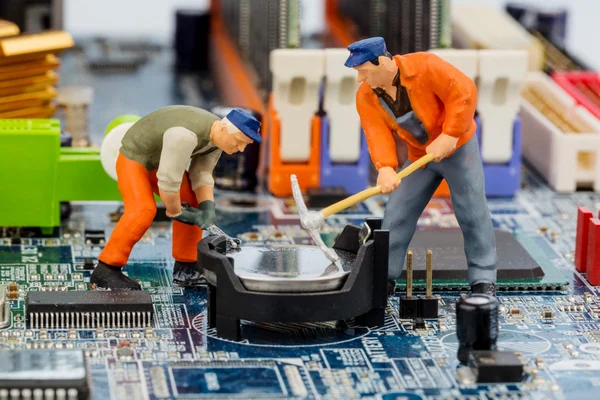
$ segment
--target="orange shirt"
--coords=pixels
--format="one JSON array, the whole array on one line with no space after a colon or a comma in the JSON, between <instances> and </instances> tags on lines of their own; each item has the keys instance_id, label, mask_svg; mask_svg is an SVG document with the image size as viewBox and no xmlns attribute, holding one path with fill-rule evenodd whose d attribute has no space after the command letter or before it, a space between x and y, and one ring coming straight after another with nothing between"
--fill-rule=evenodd
<instances>
[{"instance_id":1,"label":"orange shirt","mask_svg":"<svg viewBox=\"0 0 600 400\"><path fill-rule=\"evenodd\" d=\"M393 117L381 105L377 96L369 85L365 81L360 85L356 97L356 104L372 160L377 169L387 166L397 170L398 164L393 132L400 136L408 145L408 156L411 161L415 161L426 154L425 148L442 133L458 138L457 149L471 138L477 129L474 119L477 101L477 88L472 80L450 64L432 53L419 52L402 56L398 55L393 58L400 71L401 85L406 88L414 113L423 124L428 134L428 142L422 145L408 132L401 128Z\"/></svg>"}]
</instances>

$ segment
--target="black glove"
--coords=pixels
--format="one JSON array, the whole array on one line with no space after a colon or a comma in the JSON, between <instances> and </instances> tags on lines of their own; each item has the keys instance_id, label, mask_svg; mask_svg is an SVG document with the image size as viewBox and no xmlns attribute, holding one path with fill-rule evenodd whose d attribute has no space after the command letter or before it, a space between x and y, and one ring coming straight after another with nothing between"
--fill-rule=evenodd
<instances>
[{"instance_id":1,"label":"black glove","mask_svg":"<svg viewBox=\"0 0 600 400\"><path fill-rule=\"evenodd\" d=\"M202 224L198 226L205 230L208 226L215 224L216 220L216 215L215 206L214 202L210 200L206 200L199 204L197 208L199 210L202 212Z\"/></svg>"},{"instance_id":2,"label":"black glove","mask_svg":"<svg viewBox=\"0 0 600 400\"><path fill-rule=\"evenodd\" d=\"M170 217L171 219L190 225L196 225L203 229L215 223L216 219L216 213L213 201L208 200L203 202L196 208L192 207L187 203L182 203L182 210L179 215Z\"/></svg>"}]
</instances>

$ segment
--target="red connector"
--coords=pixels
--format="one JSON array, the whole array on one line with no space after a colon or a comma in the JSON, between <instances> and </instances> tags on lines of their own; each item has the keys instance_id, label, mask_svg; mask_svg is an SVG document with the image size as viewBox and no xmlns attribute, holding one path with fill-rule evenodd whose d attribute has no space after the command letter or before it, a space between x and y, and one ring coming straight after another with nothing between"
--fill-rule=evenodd
<instances>
[{"instance_id":1,"label":"red connector","mask_svg":"<svg viewBox=\"0 0 600 400\"><path fill-rule=\"evenodd\" d=\"M600 286L600 219L592 218L589 223L589 225L587 255L587 265L586 269L588 282L594 286Z\"/></svg>"},{"instance_id":2,"label":"red connector","mask_svg":"<svg viewBox=\"0 0 600 400\"><path fill-rule=\"evenodd\" d=\"M594 214L585 207L578 207L577 212L577 226L576 237L575 260L575 264L577 271L584 273L586 272L587 265L586 261L587 257L588 239L588 235L590 222Z\"/></svg>"},{"instance_id":3,"label":"red connector","mask_svg":"<svg viewBox=\"0 0 600 400\"><path fill-rule=\"evenodd\" d=\"M553 80L576 100L577 103L585 107L591 113L598 118L600 118L600 74L596 72L587 71L577 72L555 72L552 76Z\"/></svg>"}]
</instances>

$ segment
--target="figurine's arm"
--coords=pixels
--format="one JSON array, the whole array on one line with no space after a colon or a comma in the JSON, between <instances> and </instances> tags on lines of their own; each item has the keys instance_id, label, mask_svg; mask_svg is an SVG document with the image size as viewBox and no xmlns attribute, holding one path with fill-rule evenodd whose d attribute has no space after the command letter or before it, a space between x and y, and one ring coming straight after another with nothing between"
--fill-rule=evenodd
<instances>
[{"instance_id":1,"label":"figurine's arm","mask_svg":"<svg viewBox=\"0 0 600 400\"><path fill-rule=\"evenodd\" d=\"M396 169L398 165L395 142L392 131L378 113L376 108L371 100L372 96L371 89L364 84L359 87L356 99L356 104L360 117L361 125L364 131L371 158L378 172L377 185L381 188L381 193L385 194L390 193L398 187L400 182L396 175Z\"/></svg>"},{"instance_id":2,"label":"figurine's arm","mask_svg":"<svg viewBox=\"0 0 600 400\"><path fill-rule=\"evenodd\" d=\"M192 187L199 203L208 200L214 201L214 186L213 171L223 151L217 148L217 149L207 154L193 157L189 169L189 175Z\"/></svg>"},{"instance_id":3,"label":"figurine's arm","mask_svg":"<svg viewBox=\"0 0 600 400\"><path fill-rule=\"evenodd\" d=\"M455 138L459 138L470 130L472 125L477 103L477 89L475 84L471 79L449 63L434 54L429 54L427 72L430 84L432 89L445 106L445 113L446 117L442 127L442 132L447 135Z\"/></svg>"},{"instance_id":4,"label":"figurine's arm","mask_svg":"<svg viewBox=\"0 0 600 400\"><path fill-rule=\"evenodd\" d=\"M356 98L356 105L360 118L361 125L365 134L371 158L377 170L388 166L394 170L398 167L398 161L396 153L396 146L392 131L385 122L378 114L377 110L369 98L370 93L365 92L371 89L363 84L359 88Z\"/></svg>"},{"instance_id":5,"label":"figurine's arm","mask_svg":"<svg viewBox=\"0 0 600 400\"><path fill-rule=\"evenodd\" d=\"M197 138L195 134L186 128L180 127L173 127L164 132L163 139L163 145L157 173L159 192L160 197L167 210L167 215L172 216L179 214L181 210L180 187L185 170L194 149L197 145Z\"/></svg>"},{"instance_id":6,"label":"figurine's arm","mask_svg":"<svg viewBox=\"0 0 600 400\"><path fill-rule=\"evenodd\" d=\"M426 149L426 153L434 155L434 161L438 162L450 155L455 148L461 136L465 135L472 128L477 101L477 90L473 81L449 63L434 54L427 54L426 83L445 106L445 119L442 126L442 132Z\"/></svg>"}]
</instances>

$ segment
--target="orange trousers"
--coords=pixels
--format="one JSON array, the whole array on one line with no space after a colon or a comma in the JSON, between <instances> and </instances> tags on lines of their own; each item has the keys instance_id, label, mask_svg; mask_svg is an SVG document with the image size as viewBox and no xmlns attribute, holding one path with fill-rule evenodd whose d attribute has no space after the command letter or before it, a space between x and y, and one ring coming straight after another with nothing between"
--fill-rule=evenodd
<instances>
[{"instance_id":1,"label":"orange trousers","mask_svg":"<svg viewBox=\"0 0 600 400\"><path fill-rule=\"evenodd\" d=\"M157 209L153 193L159 194L158 189L156 171L148 172L144 166L137 162L128 159L119 153L116 166L118 185L124 204L124 213L117 224L98 259L108 265L120 267L124 266L127 262L134 245L139 241L151 225L156 214ZM176 261L185 262L197 262L197 245L202 237L202 230L197 226L184 224L177 221L172 221L172 255ZM187 171L184 174L180 190L181 201L196 207L198 203L191 186Z\"/></svg>"}]
</instances>

